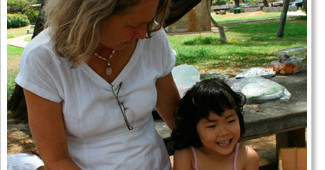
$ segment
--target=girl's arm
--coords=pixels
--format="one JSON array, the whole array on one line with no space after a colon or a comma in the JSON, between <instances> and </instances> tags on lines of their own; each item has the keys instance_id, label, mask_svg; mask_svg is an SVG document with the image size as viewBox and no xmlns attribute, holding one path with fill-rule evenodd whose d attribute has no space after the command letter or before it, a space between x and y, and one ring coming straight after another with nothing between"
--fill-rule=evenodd
<instances>
[{"instance_id":1,"label":"girl's arm","mask_svg":"<svg viewBox=\"0 0 325 170\"><path fill-rule=\"evenodd\" d=\"M176 110L177 103L179 102L180 98L176 85L174 81L171 73L170 72L167 76L160 78L156 81L157 95L158 95L157 100L156 108L159 114L163 119L165 121L167 125L170 129L174 129L175 127L175 123L174 114Z\"/></svg>"},{"instance_id":2,"label":"girl's arm","mask_svg":"<svg viewBox=\"0 0 325 170\"><path fill-rule=\"evenodd\" d=\"M67 143L65 135L65 130L61 103L56 103L43 98L29 91L24 89L24 93L25 95L28 112L28 116L29 124L32 134L34 140L41 157L45 165L46 169L56 169L54 170L66 169L73 170L80 169L72 160L69 154Z\"/></svg>"},{"instance_id":3,"label":"girl's arm","mask_svg":"<svg viewBox=\"0 0 325 170\"><path fill-rule=\"evenodd\" d=\"M256 151L253 149L249 147L247 147L247 161L245 166L245 170L258 170L259 168L259 157Z\"/></svg>"},{"instance_id":4,"label":"girl's arm","mask_svg":"<svg viewBox=\"0 0 325 170\"><path fill-rule=\"evenodd\" d=\"M173 170L193 170L193 166L192 166L194 163L192 151L188 148L184 149L175 151L174 156Z\"/></svg>"}]
</instances>

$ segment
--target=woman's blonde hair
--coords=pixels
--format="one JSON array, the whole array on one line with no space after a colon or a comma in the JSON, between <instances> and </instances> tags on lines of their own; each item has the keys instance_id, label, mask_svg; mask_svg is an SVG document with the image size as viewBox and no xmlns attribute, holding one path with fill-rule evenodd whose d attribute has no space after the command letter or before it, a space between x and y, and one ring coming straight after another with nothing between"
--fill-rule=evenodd
<instances>
[{"instance_id":1,"label":"woman's blonde hair","mask_svg":"<svg viewBox=\"0 0 325 170\"><path fill-rule=\"evenodd\" d=\"M127 12L127 9L136 5L143 0L48 0L44 7L46 22L45 26L50 28L50 36L54 44L55 51L62 57L67 57L73 68L87 61L93 54L99 42L99 25L102 20L114 14ZM169 0L160 0L159 3L156 15L152 21L147 25L147 32L150 38L151 33L160 29L163 25L164 21L168 14ZM154 26L155 20L158 24L158 26Z\"/></svg>"}]
</instances>

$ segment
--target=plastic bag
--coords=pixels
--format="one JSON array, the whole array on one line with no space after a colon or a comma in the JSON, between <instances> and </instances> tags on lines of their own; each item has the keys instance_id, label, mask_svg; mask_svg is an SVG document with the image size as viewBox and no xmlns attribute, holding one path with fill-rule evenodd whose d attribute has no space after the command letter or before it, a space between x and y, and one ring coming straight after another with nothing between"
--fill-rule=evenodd
<instances>
[{"instance_id":1,"label":"plastic bag","mask_svg":"<svg viewBox=\"0 0 325 170\"><path fill-rule=\"evenodd\" d=\"M180 65L175 67L174 67L172 71L173 78L175 82L179 92L180 96L183 97L186 91L194 85L195 83L200 81L200 74L195 68L193 65Z\"/></svg>"},{"instance_id":2,"label":"plastic bag","mask_svg":"<svg viewBox=\"0 0 325 170\"><path fill-rule=\"evenodd\" d=\"M306 56L306 47L293 47L295 48L290 48L278 51L275 53L278 57L278 60L276 61L272 61L271 64L273 65L273 69L276 73L277 74L281 74L283 75L288 74L292 74L303 71L305 69L306 65L306 63L304 63Z\"/></svg>"},{"instance_id":3,"label":"plastic bag","mask_svg":"<svg viewBox=\"0 0 325 170\"><path fill-rule=\"evenodd\" d=\"M234 91L243 93L246 96L247 100L247 104L251 104L255 103L256 104L263 103L265 102L274 100L287 101L291 98L291 93L283 86L271 80L261 77L249 77L247 78L239 79L235 80L231 80L227 81L227 83Z\"/></svg>"},{"instance_id":4,"label":"plastic bag","mask_svg":"<svg viewBox=\"0 0 325 170\"><path fill-rule=\"evenodd\" d=\"M252 67L254 68L250 68L241 73L238 74L234 77L237 79L249 77L262 76L260 77L270 78L275 76L276 74L276 72L272 70L266 70L265 68L259 67Z\"/></svg>"}]
</instances>

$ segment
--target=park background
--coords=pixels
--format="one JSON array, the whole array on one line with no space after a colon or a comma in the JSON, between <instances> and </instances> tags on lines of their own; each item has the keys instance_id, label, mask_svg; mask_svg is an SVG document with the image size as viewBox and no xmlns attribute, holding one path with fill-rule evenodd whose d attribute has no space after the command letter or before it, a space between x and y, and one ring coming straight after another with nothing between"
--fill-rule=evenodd
<instances>
[{"instance_id":1,"label":"park background","mask_svg":"<svg viewBox=\"0 0 325 170\"><path fill-rule=\"evenodd\" d=\"M178 53L176 65L185 64L192 64L201 73L221 73L231 77L251 67L263 67L265 68L272 67L271 62L278 59L274 52L282 49L300 46L307 46L307 16L302 10L298 10L300 15L287 18L284 32L284 36L280 38L276 36L280 18L281 12L244 12L236 14L227 12L226 15L217 15L211 11L212 15L217 22L224 25L225 31L228 41L224 42L221 41L219 35L212 25L212 31L202 31L179 33L168 33L172 47ZM34 144L29 132L27 122L20 122L12 118L12 113L8 111L7 154L23 152L34 149ZM8 74L7 81L7 99L9 100L13 92L15 84L14 79L18 73L20 58L23 48L12 45L7 45L7 70ZM11 28L7 30L7 42L11 39L27 35L24 41L29 42L33 29L30 24L17 28ZM274 148L274 136L269 136L262 139L255 140L262 140L265 146L259 145L254 145L260 141L247 141L247 144L258 150L265 150ZM35 3L35 1L28 1L27 6ZM253 22L235 22L238 21L249 21L256 20Z\"/></svg>"}]
</instances>

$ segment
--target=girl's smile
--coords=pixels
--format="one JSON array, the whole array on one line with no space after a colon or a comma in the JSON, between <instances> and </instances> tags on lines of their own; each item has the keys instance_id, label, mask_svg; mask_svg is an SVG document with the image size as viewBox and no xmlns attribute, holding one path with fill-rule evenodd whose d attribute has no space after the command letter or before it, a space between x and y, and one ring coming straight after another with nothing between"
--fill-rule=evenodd
<instances>
[{"instance_id":1,"label":"girl's smile","mask_svg":"<svg viewBox=\"0 0 325 170\"><path fill-rule=\"evenodd\" d=\"M218 143L216 144L223 148L228 148L230 146L232 139L224 141L220 142L216 142Z\"/></svg>"}]
</instances>

